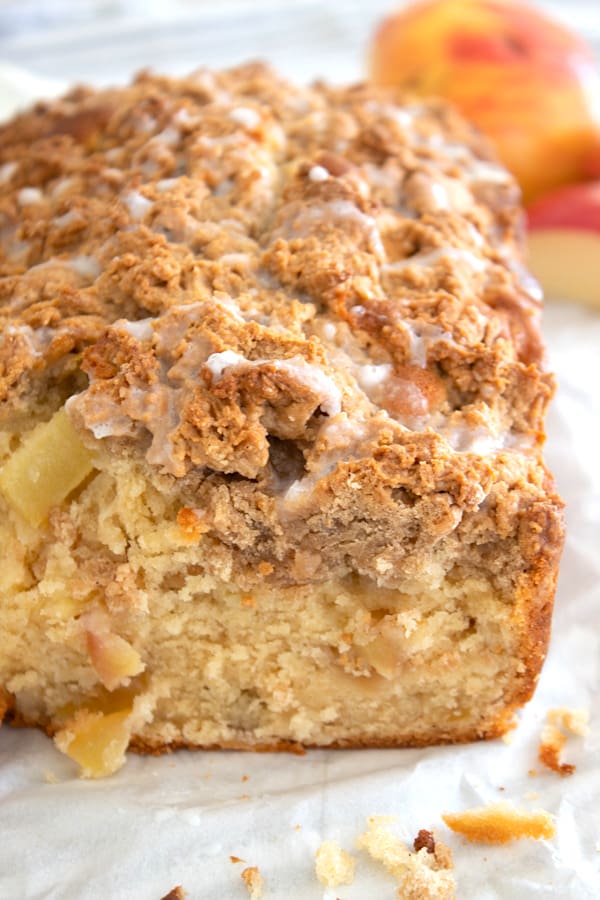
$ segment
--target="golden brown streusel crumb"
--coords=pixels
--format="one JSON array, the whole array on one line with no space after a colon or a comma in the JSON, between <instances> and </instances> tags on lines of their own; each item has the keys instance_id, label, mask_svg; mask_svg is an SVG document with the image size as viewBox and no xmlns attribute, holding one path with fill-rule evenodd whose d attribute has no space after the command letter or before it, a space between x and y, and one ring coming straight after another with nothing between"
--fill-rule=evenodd
<instances>
[{"instance_id":1,"label":"golden brown streusel crumb","mask_svg":"<svg viewBox=\"0 0 600 900\"><path fill-rule=\"evenodd\" d=\"M503 803L468 810L458 813L447 813L442 815L442 819L452 830L465 836L468 841L491 844L501 844L522 838L549 839L555 835L555 828L552 816L542 809L532 812L522 811Z\"/></svg>"},{"instance_id":2,"label":"golden brown streusel crumb","mask_svg":"<svg viewBox=\"0 0 600 900\"><path fill-rule=\"evenodd\" d=\"M455 900L456 890L451 849L431 835L431 839L419 849L412 852L388 827L395 819L391 817L371 817L368 821L368 830L356 840L357 848L366 850L372 858L382 863L399 883L397 894L399 900ZM433 853L427 848L433 846Z\"/></svg>"},{"instance_id":3,"label":"golden brown streusel crumb","mask_svg":"<svg viewBox=\"0 0 600 900\"><path fill-rule=\"evenodd\" d=\"M320 845L316 853L316 874L319 881L329 887L333 887L344 884L352 884L354 877L354 871L356 862L355 858L341 848L335 840L327 840Z\"/></svg>"},{"instance_id":4,"label":"golden brown streusel crumb","mask_svg":"<svg viewBox=\"0 0 600 900\"><path fill-rule=\"evenodd\" d=\"M259 867L247 867L242 871L241 876L247 887L250 896L250 900L259 900L263 897L264 880L258 868Z\"/></svg>"}]
</instances>

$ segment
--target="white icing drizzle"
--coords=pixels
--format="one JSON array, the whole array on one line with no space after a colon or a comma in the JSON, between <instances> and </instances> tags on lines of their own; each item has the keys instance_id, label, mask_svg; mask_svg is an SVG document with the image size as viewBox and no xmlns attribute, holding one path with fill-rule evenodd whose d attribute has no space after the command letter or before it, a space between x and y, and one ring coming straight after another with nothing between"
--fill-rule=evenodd
<instances>
[{"instance_id":1,"label":"white icing drizzle","mask_svg":"<svg viewBox=\"0 0 600 900\"><path fill-rule=\"evenodd\" d=\"M330 174L326 168L319 165L314 165L309 171L308 176L311 181L316 182L320 182L324 181L328 179Z\"/></svg>"},{"instance_id":2,"label":"white icing drizzle","mask_svg":"<svg viewBox=\"0 0 600 900\"><path fill-rule=\"evenodd\" d=\"M178 125L185 125L193 123L198 119L191 115L188 109L184 107L180 107L176 112L173 117L173 122Z\"/></svg>"},{"instance_id":3,"label":"white icing drizzle","mask_svg":"<svg viewBox=\"0 0 600 900\"><path fill-rule=\"evenodd\" d=\"M485 240L481 233L471 222L466 222L467 226L470 234L471 234L473 242L476 247L483 247L485 244Z\"/></svg>"},{"instance_id":4,"label":"white icing drizzle","mask_svg":"<svg viewBox=\"0 0 600 900\"><path fill-rule=\"evenodd\" d=\"M452 209L448 190L446 188L443 184L432 180L428 186L432 209L443 211Z\"/></svg>"},{"instance_id":5,"label":"white icing drizzle","mask_svg":"<svg viewBox=\"0 0 600 900\"><path fill-rule=\"evenodd\" d=\"M124 195L123 200L130 214L131 218L135 221L140 221L145 218L149 211L153 206L153 202L136 191L130 191Z\"/></svg>"},{"instance_id":6,"label":"white icing drizzle","mask_svg":"<svg viewBox=\"0 0 600 900\"><path fill-rule=\"evenodd\" d=\"M85 255L78 255L67 261L68 266L82 276L87 278L91 281L96 279L102 271L99 262L93 257Z\"/></svg>"},{"instance_id":7,"label":"white icing drizzle","mask_svg":"<svg viewBox=\"0 0 600 900\"><path fill-rule=\"evenodd\" d=\"M174 146L179 142L181 135L178 129L168 126L167 128L153 136L151 139L152 142L163 144L169 146Z\"/></svg>"},{"instance_id":8,"label":"white icing drizzle","mask_svg":"<svg viewBox=\"0 0 600 900\"><path fill-rule=\"evenodd\" d=\"M22 206L35 204L43 201L43 195L40 189L28 186L23 188L18 192L17 197L18 203Z\"/></svg>"},{"instance_id":9,"label":"white icing drizzle","mask_svg":"<svg viewBox=\"0 0 600 900\"><path fill-rule=\"evenodd\" d=\"M381 268L385 272L401 271L409 267L426 268L435 267L436 264L445 259L452 260L465 263L476 272L483 272L487 266L487 262L470 251L460 248L444 247L421 253L419 253L405 259L386 264Z\"/></svg>"},{"instance_id":10,"label":"white icing drizzle","mask_svg":"<svg viewBox=\"0 0 600 900\"><path fill-rule=\"evenodd\" d=\"M241 322L245 322L246 320L235 300L229 296L223 293L214 294L214 300L215 304L225 311L237 321ZM238 254L231 254L231 256L237 256ZM242 254L238 255L244 257L246 255Z\"/></svg>"},{"instance_id":11,"label":"white icing drizzle","mask_svg":"<svg viewBox=\"0 0 600 900\"><path fill-rule=\"evenodd\" d=\"M41 357L51 343L56 332L53 328L45 327L34 329L24 323L20 325L9 325L5 327L3 335L19 336L23 339L33 357Z\"/></svg>"},{"instance_id":12,"label":"white icing drizzle","mask_svg":"<svg viewBox=\"0 0 600 900\"><path fill-rule=\"evenodd\" d=\"M431 324L417 324L406 321L402 323L404 328L408 333L410 338L411 362L415 365L425 368L427 364L427 353L430 346L442 340L450 341L454 340L449 332L445 332L441 327Z\"/></svg>"},{"instance_id":13,"label":"white icing drizzle","mask_svg":"<svg viewBox=\"0 0 600 900\"><path fill-rule=\"evenodd\" d=\"M83 221L81 214L76 210L70 210L62 215L53 219L55 225L61 228L66 227L75 221Z\"/></svg>"},{"instance_id":14,"label":"white icing drizzle","mask_svg":"<svg viewBox=\"0 0 600 900\"><path fill-rule=\"evenodd\" d=\"M543 299L543 289L537 280L521 261L516 256L514 252L514 248L506 244L501 244L498 248L505 264L515 277L518 284L524 292L536 302L540 303Z\"/></svg>"},{"instance_id":15,"label":"white icing drizzle","mask_svg":"<svg viewBox=\"0 0 600 900\"><path fill-rule=\"evenodd\" d=\"M368 396L373 389L382 385L390 376L393 370L391 363L385 363L381 364L369 364L361 365L356 367L356 376L358 382Z\"/></svg>"},{"instance_id":16,"label":"white icing drizzle","mask_svg":"<svg viewBox=\"0 0 600 900\"><path fill-rule=\"evenodd\" d=\"M211 354L208 358L205 363L211 374L214 382L218 382L226 369L231 368L247 367L253 364L243 356L231 350Z\"/></svg>"},{"instance_id":17,"label":"white icing drizzle","mask_svg":"<svg viewBox=\"0 0 600 900\"><path fill-rule=\"evenodd\" d=\"M159 193L163 193L168 191L176 187L180 180L178 177L172 178L162 179L156 182L155 187Z\"/></svg>"},{"instance_id":18,"label":"white icing drizzle","mask_svg":"<svg viewBox=\"0 0 600 900\"><path fill-rule=\"evenodd\" d=\"M369 100L364 105L365 109L381 118L385 118L393 121L397 124L404 130L411 130L415 123L423 112L424 108L417 104L400 108L390 103L384 103L374 100Z\"/></svg>"},{"instance_id":19,"label":"white icing drizzle","mask_svg":"<svg viewBox=\"0 0 600 900\"><path fill-rule=\"evenodd\" d=\"M138 133L143 134L149 134L154 131L158 123L156 119L152 116L145 112L138 120L137 125L137 129Z\"/></svg>"},{"instance_id":20,"label":"white icing drizzle","mask_svg":"<svg viewBox=\"0 0 600 900\"><path fill-rule=\"evenodd\" d=\"M0 185L8 181L9 181L18 168L18 163L14 161L10 161L5 163L0 166Z\"/></svg>"},{"instance_id":21,"label":"white icing drizzle","mask_svg":"<svg viewBox=\"0 0 600 900\"><path fill-rule=\"evenodd\" d=\"M487 456L503 450L525 451L534 447L534 441L530 434L516 434L510 430L498 432L491 427L479 426L456 425L443 435L450 445L456 452L463 453L467 452L482 456Z\"/></svg>"},{"instance_id":22,"label":"white icing drizzle","mask_svg":"<svg viewBox=\"0 0 600 900\"><path fill-rule=\"evenodd\" d=\"M249 254L243 253L230 253L224 255L220 257L220 262L225 264L229 266L240 265L248 265L250 261L250 257Z\"/></svg>"},{"instance_id":23,"label":"white icing drizzle","mask_svg":"<svg viewBox=\"0 0 600 900\"><path fill-rule=\"evenodd\" d=\"M256 128L261 121L260 116L256 111L250 108L241 106L243 107L237 107L229 111L229 118L237 124L241 125L249 130Z\"/></svg>"},{"instance_id":24,"label":"white icing drizzle","mask_svg":"<svg viewBox=\"0 0 600 900\"><path fill-rule=\"evenodd\" d=\"M367 439L377 433L387 418L387 414L383 411L377 416L367 421L354 415L350 416L344 410L323 422L318 435L318 455L312 462L306 475L292 482L281 497L282 509L304 502L309 499L318 482L333 472L339 463L362 458L362 446Z\"/></svg>"},{"instance_id":25,"label":"white icing drizzle","mask_svg":"<svg viewBox=\"0 0 600 900\"><path fill-rule=\"evenodd\" d=\"M311 206L303 209L295 215L291 215L273 235L274 239L282 234L287 240L306 236L321 223L339 225L345 222L352 222L358 224L364 232L370 249L381 261L385 259L385 253L376 219L360 211L355 204L348 200L333 200L325 203Z\"/></svg>"},{"instance_id":26,"label":"white icing drizzle","mask_svg":"<svg viewBox=\"0 0 600 900\"><path fill-rule=\"evenodd\" d=\"M442 134L436 134L417 139L417 143L439 150L448 159L455 160L460 163L465 180L469 183L484 183L506 184L512 182L512 176L503 166L496 163L481 159L475 156L468 146L446 141ZM439 160L442 165L445 161Z\"/></svg>"},{"instance_id":27,"label":"white icing drizzle","mask_svg":"<svg viewBox=\"0 0 600 900\"><path fill-rule=\"evenodd\" d=\"M225 196L231 192L235 185L235 181L231 178L226 178L221 182L214 187L212 191L213 195L217 197Z\"/></svg>"},{"instance_id":28,"label":"white icing drizzle","mask_svg":"<svg viewBox=\"0 0 600 900\"><path fill-rule=\"evenodd\" d=\"M330 416L336 416L341 410L341 393L335 382L318 367L308 363L301 356L296 356L283 360L276 359L272 360L262 359L252 361L234 351L228 350L218 353L211 354L206 361L206 365L211 373L214 382L218 382L226 370L245 369L252 367L261 367L270 368L290 374L294 379L313 390L320 400L319 405L323 412Z\"/></svg>"},{"instance_id":29,"label":"white icing drizzle","mask_svg":"<svg viewBox=\"0 0 600 900\"><path fill-rule=\"evenodd\" d=\"M59 179L58 179L52 188L51 193L53 197L60 197L64 193L71 189L76 183L76 179L73 177L64 177Z\"/></svg>"},{"instance_id":30,"label":"white icing drizzle","mask_svg":"<svg viewBox=\"0 0 600 900\"><path fill-rule=\"evenodd\" d=\"M153 323L156 320L152 317L148 317L142 319L136 320L120 319L115 322L113 326L114 328L123 330L132 336L137 340L141 342L151 340L154 334Z\"/></svg>"},{"instance_id":31,"label":"white icing drizzle","mask_svg":"<svg viewBox=\"0 0 600 900\"><path fill-rule=\"evenodd\" d=\"M466 180L471 183L483 183L507 184L512 181L512 177L509 172L500 165L471 157L471 160L467 166L465 172Z\"/></svg>"}]
</instances>

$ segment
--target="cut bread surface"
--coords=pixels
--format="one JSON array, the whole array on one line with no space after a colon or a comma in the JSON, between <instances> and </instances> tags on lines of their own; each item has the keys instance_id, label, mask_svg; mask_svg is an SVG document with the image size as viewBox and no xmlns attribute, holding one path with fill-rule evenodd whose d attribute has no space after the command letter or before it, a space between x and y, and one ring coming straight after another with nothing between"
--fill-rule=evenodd
<instances>
[{"instance_id":1,"label":"cut bread surface","mask_svg":"<svg viewBox=\"0 0 600 900\"><path fill-rule=\"evenodd\" d=\"M414 746L500 735L531 694L545 654L562 536L561 505L541 456L544 411L552 392L538 335L539 297L520 260L520 217L514 185L470 128L440 104L416 104L370 88L291 88L261 65L220 73L201 72L182 80L143 75L129 88L71 94L4 125L0 165L23 159L4 173L0 363L0 685L13 721L40 725L92 778L118 769L128 746L155 753L173 747L297 748L304 746Z\"/></svg>"}]
</instances>

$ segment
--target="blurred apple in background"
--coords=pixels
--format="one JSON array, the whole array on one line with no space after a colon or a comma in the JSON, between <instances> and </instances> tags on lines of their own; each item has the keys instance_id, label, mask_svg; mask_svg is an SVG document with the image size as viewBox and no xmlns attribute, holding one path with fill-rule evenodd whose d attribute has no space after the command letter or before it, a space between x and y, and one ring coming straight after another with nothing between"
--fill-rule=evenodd
<instances>
[{"instance_id":1,"label":"blurred apple in background","mask_svg":"<svg viewBox=\"0 0 600 900\"><path fill-rule=\"evenodd\" d=\"M518 177L526 203L562 184L584 180L594 148L600 148L600 80L590 48L584 40L542 12L514 0L425 0L401 9L383 21L375 35L371 55L371 72L374 82L402 87L423 95L440 95L452 102L493 140L503 162Z\"/></svg>"},{"instance_id":2,"label":"blurred apple in background","mask_svg":"<svg viewBox=\"0 0 600 900\"><path fill-rule=\"evenodd\" d=\"M600 308L600 180L560 188L534 202L528 209L529 231L528 237L529 253L529 264L547 295L577 300Z\"/></svg>"}]
</instances>

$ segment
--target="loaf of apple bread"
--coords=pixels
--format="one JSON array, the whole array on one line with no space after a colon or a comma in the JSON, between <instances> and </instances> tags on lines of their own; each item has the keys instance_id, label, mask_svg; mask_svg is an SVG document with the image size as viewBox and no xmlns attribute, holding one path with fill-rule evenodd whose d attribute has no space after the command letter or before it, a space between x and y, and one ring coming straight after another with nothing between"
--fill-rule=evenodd
<instances>
[{"instance_id":1,"label":"loaf of apple bread","mask_svg":"<svg viewBox=\"0 0 600 900\"><path fill-rule=\"evenodd\" d=\"M542 459L545 410L553 389L539 337L540 292L521 262L522 221L516 185L472 128L441 103L416 101L367 86L294 88L261 64L218 73L201 70L182 80L141 74L130 87L101 90L75 89L61 100L39 104L0 128L0 707L9 722L40 726L92 777L118 769L128 746L149 753L174 748L300 749L304 746L417 746L500 735L533 691L546 650L562 535L561 504Z\"/></svg>"}]
</instances>

